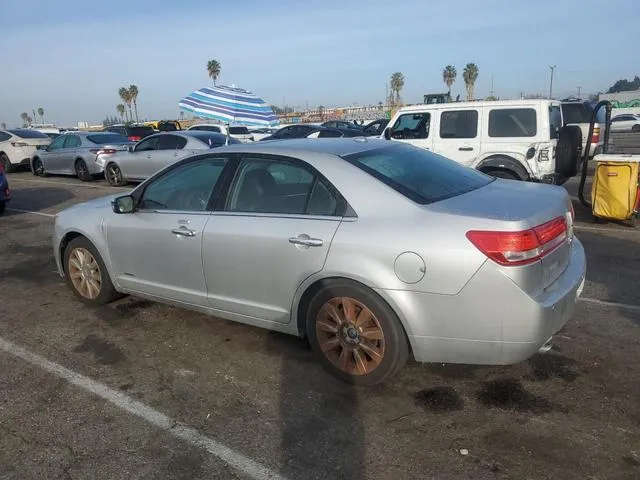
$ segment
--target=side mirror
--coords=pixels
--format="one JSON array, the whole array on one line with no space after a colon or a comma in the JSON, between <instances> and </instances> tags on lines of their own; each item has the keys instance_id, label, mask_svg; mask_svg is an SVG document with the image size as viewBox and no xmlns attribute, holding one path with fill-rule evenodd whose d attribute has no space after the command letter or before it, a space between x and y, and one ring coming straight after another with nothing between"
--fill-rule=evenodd
<instances>
[{"instance_id":1,"label":"side mirror","mask_svg":"<svg viewBox=\"0 0 640 480\"><path fill-rule=\"evenodd\" d=\"M131 145L129 146L128 147L128 152L131 153L134 151L134 147L135 146Z\"/></svg>"},{"instance_id":2,"label":"side mirror","mask_svg":"<svg viewBox=\"0 0 640 480\"><path fill-rule=\"evenodd\" d=\"M391 130L390 128L386 128L384 132L384 138L388 140L392 139L391 138Z\"/></svg>"},{"instance_id":3,"label":"side mirror","mask_svg":"<svg viewBox=\"0 0 640 480\"><path fill-rule=\"evenodd\" d=\"M134 198L130 195L121 196L116 198L112 201L112 207L114 212L118 214L122 214L131 213L134 211Z\"/></svg>"}]
</instances>

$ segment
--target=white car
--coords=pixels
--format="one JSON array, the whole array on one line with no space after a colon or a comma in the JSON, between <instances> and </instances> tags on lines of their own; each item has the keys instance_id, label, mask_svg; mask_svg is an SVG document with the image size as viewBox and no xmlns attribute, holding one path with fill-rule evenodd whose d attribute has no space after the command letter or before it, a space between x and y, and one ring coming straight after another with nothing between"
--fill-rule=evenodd
<instances>
[{"instance_id":1,"label":"white car","mask_svg":"<svg viewBox=\"0 0 640 480\"><path fill-rule=\"evenodd\" d=\"M230 136L238 140L243 143L251 142L255 140L254 135L250 132L246 126L229 126L227 131L227 126L219 124L197 124L188 128L187 130L197 130L215 132Z\"/></svg>"},{"instance_id":2,"label":"white car","mask_svg":"<svg viewBox=\"0 0 640 480\"><path fill-rule=\"evenodd\" d=\"M612 132L640 132L640 115L630 114L620 114L611 119L610 128Z\"/></svg>"},{"instance_id":3,"label":"white car","mask_svg":"<svg viewBox=\"0 0 640 480\"><path fill-rule=\"evenodd\" d=\"M14 129L0 131L0 162L3 166L6 173L11 173L21 166L30 166L32 156L39 147L41 148L45 147L51 143L51 138L45 134L33 129Z\"/></svg>"},{"instance_id":4,"label":"white car","mask_svg":"<svg viewBox=\"0 0 640 480\"><path fill-rule=\"evenodd\" d=\"M426 149L493 176L514 180L526 180L546 183L561 184L577 174L580 161L580 130L578 126L563 125L560 101L545 99L455 102L406 106L396 112L382 134L388 140L407 143Z\"/></svg>"}]
</instances>

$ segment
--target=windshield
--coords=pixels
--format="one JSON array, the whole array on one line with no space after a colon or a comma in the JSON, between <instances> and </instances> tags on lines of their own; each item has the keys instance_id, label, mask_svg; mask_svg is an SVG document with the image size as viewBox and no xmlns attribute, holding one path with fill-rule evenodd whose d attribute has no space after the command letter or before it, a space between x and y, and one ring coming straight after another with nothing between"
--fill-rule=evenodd
<instances>
[{"instance_id":1,"label":"windshield","mask_svg":"<svg viewBox=\"0 0 640 480\"><path fill-rule=\"evenodd\" d=\"M109 134L92 135L88 135L87 139L93 143L100 145L107 144L124 143L128 143L130 142L128 138L122 135L114 133L113 134L109 133Z\"/></svg>"},{"instance_id":2,"label":"windshield","mask_svg":"<svg viewBox=\"0 0 640 480\"><path fill-rule=\"evenodd\" d=\"M413 146L400 144L345 156L343 158L376 178L403 195L420 204L428 204L463 194L478 189L492 182L493 178L441 156Z\"/></svg>"}]
</instances>

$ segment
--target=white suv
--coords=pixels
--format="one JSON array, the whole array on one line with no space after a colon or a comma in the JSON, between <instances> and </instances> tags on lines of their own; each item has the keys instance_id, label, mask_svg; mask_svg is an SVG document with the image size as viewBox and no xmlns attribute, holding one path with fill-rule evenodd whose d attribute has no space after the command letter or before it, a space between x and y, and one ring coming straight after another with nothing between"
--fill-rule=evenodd
<instances>
[{"instance_id":1,"label":"white suv","mask_svg":"<svg viewBox=\"0 0 640 480\"><path fill-rule=\"evenodd\" d=\"M394 114L382 136L390 140L410 143L497 177L560 184L576 174L580 163L582 136L579 127L563 126L560 102L551 100L534 99L524 100L460 102L415 105L402 108Z\"/></svg>"},{"instance_id":2,"label":"white suv","mask_svg":"<svg viewBox=\"0 0 640 480\"><path fill-rule=\"evenodd\" d=\"M4 170L8 173L12 172L17 168L21 166L30 166L31 158L36 149L46 147L52 140L45 134L33 129L13 129L0 131L0 162L4 166Z\"/></svg>"}]
</instances>

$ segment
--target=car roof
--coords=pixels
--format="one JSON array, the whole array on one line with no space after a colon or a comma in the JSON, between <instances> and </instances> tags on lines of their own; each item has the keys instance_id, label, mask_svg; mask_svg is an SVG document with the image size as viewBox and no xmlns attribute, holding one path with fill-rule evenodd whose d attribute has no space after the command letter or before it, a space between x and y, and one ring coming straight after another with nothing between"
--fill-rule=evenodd
<instances>
[{"instance_id":1,"label":"car roof","mask_svg":"<svg viewBox=\"0 0 640 480\"><path fill-rule=\"evenodd\" d=\"M372 139L365 137L351 137L347 138L325 138L319 139L307 138L263 141L222 147L226 151L259 153L301 157L306 153L318 153L339 156L354 154L391 145L389 141L380 139Z\"/></svg>"},{"instance_id":2,"label":"car roof","mask_svg":"<svg viewBox=\"0 0 640 480\"><path fill-rule=\"evenodd\" d=\"M427 104L419 104L402 107L395 113L420 112L425 110L452 109L473 107L477 108L494 107L512 107L538 105L545 105L549 104L558 105L561 103L556 100L544 99L513 99L515 100L479 101L454 102ZM569 103L576 103L574 102L566 102Z\"/></svg>"}]
</instances>

